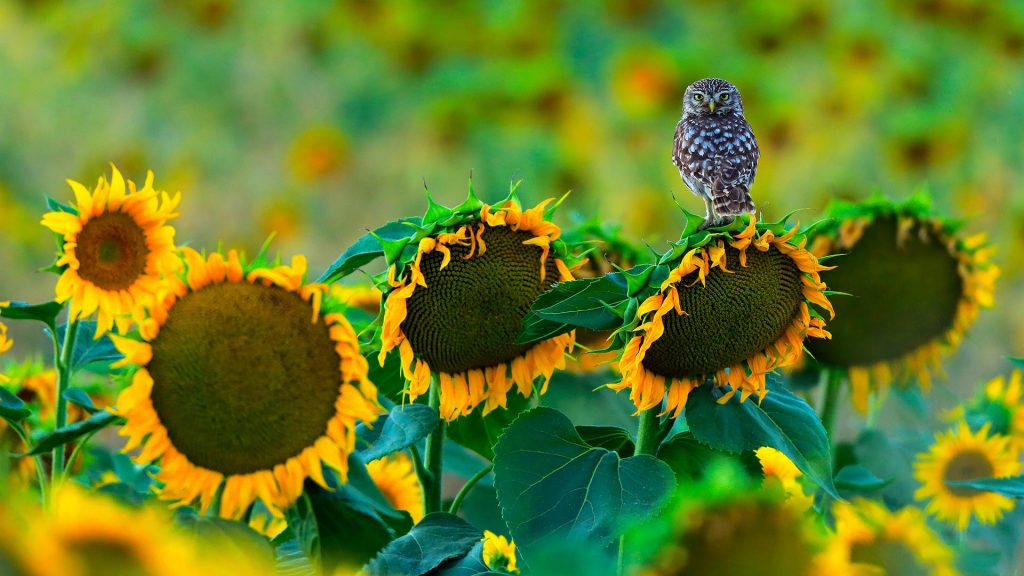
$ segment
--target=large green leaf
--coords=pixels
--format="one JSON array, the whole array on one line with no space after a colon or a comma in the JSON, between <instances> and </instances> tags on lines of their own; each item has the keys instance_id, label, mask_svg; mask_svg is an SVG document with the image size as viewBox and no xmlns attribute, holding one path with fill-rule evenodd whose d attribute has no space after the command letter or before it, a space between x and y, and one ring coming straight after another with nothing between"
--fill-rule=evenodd
<instances>
[{"instance_id":1,"label":"large green leaf","mask_svg":"<svg viewBox=\"0 0 1024 576\"><path fill-rule=\"evenodd\" d=\"M855 464L843 466L836 474L834 480L837 489L848 492L859 493L864 493L871 492L882 489L892 483L892 479L886 480L878 477L865 467Z\"/></svg>"},{"instance_id":2,"label":"large green leaf","mask_svg":"<svg viewBox=\"0 0 1024 576\"><path fill-rule=\"evenodd\" d=\"M414 230L409 224L419 224L419 218L409 218L390 222L360 237L339 256L317 280L318 283L332 283L346 276L357 269L385 255L384 248L380 241L396 241L412 236Z\"/></svg>"},{"instance_id":3,"label":"large green leaf","mask_svg":"<svg viewBox=\"0 0 1024 576\"><path fill-rule=\"evenodd\" d=\"M23 401L6 388L0 386L0 417L9 422L17 423L31 415L31 411Z\"/></svg>"},{"instance_id":4,"label":"large green leaf","mask_svg":"<svg viewBox=\"0 0 1024 576\"><path fill-rule=\"evenodd\" d=\"M667 463L676 475L678 480L698 480L702 479L713 461L725 459L734 461L751 475L760 475L761 467L755 456L749 451L737 454L714 449L696 439L691 432L687 431L675 435L661 445L657 455L659 459Z\"/></svg>"},{"instance_id":5,"label":"large green leaf","mask_svg":"<svg viewBox=\"0 0 1024 576\"><path fill-rule=\"evenodd\" d=\"M434 570L430 572L430 576L500 576L502 573L491 571L489 567L483 562L483 543L480 539L469 552L460 558L449 560Z\"/></svg>"},{"instance_id":6,"label":"large green leaf","mask_svg":"<svg viewBox=\"0 0 1024 576\"><path fill-rule=\"evenodd\" d=\"M945 481L946 484L953 487L977 489L981 491L997 493L1010 498L1020 499L1024 497L1024 476L1013 476L1015 477L995 478L988 478L972 480L958 481Z\"/></svg>"},{"instance_id":7,"label":"large green leaf","mask_svg":"<svg viewBox=\"0 0 1024 576\"><path fill-rule=\"evenodd\" d=\"M404 406L396 406L387 414L380 417L371 429L362 425L357 428L360 439L370 442L370 447L358 453L365 463L413 445L429 435L440 422L437 413L428 406L420 404L408 404Z\"/></svg>"},{"instance_id":8,"label":"large green leaf","mask_svg":"<svg viewBox=\"0 0 1024 576\"><path fill-rule=\"evenodd\" d=\"M89 435L110 425L123 423L124 419L107 411L101 411L94 414L87 419L66 426L49 433L38 439L35 446L27 455L39 455L50 451L59 446L78 440L84 436Z\"/></svg>"},{"instance_id":9,"label":"large green leaf","mask_svg":"<svg viewBox=\"0 0 1024 576\"><path fill-rule=\"evenodd\" d=\"M433 570L446 561L464 557L482 538L482 532L456 516L445 513L431 513L405 535L391 542L364 568L368 574L374 576L420 576Z\"/></svg>"},{"instance_id":10,"label":"large green leaf","mask_svg":"<svg viewBox=\"0 0 1024 576\"><path fill-rule=\"evenodd\" d=\"M30 304L18 301L11 301L6 307L0 308L0 316L11 319L18 320L35 320L43 323L52 329L55 325L57 317L63 309L63 305L56 302L49 302L42 304Z\"/></svg>"},{"instance_id":11,"label":"large green leaf","mask_svg":"<svg viewBox=\"0 0 1024 576\"><path fill-rule=\"evenodd\" d=\"M570 537L608 543L630 522L642 519L656 512L664 503L675 487L674 474L665 463L646 455L622 459L616 452L592 446L583 441L570 420L558 411L548 408L537 408L520 416L505 432L495 447L495 482L502 513L517 544L527 556L530 548L552 538Z\"/></svg>"},{"instance_id":12,"label":"large green leaf","mask_svg":"<svg viewBox=\"0 0 1024 576\"><path fill-rule=\"evenodd\" d=\"M617 453L622 457L632 456L635 449L633 437L623 428L612 426L598 426L589 425L585 426L576 426L576 431L585 443L596 448L603 448Z\"/></svg>"},{"instance_id":13,"label":"large green leaf","mask_svg":"<svg viewBox=\"0 0 1024 576\"><path fill-rule=\"evenodd\" d=\"M620 272L605 276L558 283L538 297L524 321L524 329L517 338L518 343L528 343L550 337L551 330L566 332L576 327L583 327L595 330L610 330L618 327L622 321L621 313L617 313L611 308L628 300L628 288L626 280Z\"/></svg>"},{"instance_id":14,"label":"large green leaf","mask_svg":"<svg viewBox=\"0 0 1024 576\"><path fill-rule=\"evenodd\" d=\"M489 460L494 460L494 446L505 429L524 411L530 407L530 399L510 391L507 398L507 409L498 408L484 417L482 408L475 409L471 414L459 418L447 424L447 434L451 440Z\"/></svg>"},{"instance_id":15,"label":"large green leaf","mask_svg":"<svg viewBox=\"0 0 1024 576\"><path fill-rule=\"evenodd\" d=\"M122 359L123 355L117 350L107 333L98 338L94 338L97 325L95 321L87 320L77 322L74 338L75 343L71 360L71 371L77 371L87 367L95 367L101 372L108 372L110 364ZM63 343L67 324L63 324L57 327L57 340Z\"/></svg>"},{"instance_id":16,"label":"large green leaf","mask_svg":"<svg viewBox=\"0 0 1024 576\"><path fill-rule=\"evenodd\" d=\"M839 498L832 479L830 442L818 416L807 403L776 382L769 382L767 395L759 403L755 397L741 403L738 394L724 404L718 404L720 390L708 385L700 386L691 392L686 405L686 420L694 437L713 448L734 452L750 451L765 446L776 448L782 452L813 482L834 498Z\"/></svg>"}]
</instances>

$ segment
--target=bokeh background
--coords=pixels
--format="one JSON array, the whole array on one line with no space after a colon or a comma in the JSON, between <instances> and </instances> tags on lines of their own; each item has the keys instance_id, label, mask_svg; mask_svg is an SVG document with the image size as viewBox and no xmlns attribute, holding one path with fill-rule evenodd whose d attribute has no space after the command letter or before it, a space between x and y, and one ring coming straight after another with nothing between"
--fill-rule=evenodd
<instances>
[{"instance_id":1,"label":"bokeh background","mask_svg":"<svg viewBox=\"0 0 1024 576\"><path fill-rule=\"evenodd\" d=\"M927 185L942 211L969 219L968 231L989 231L1004 270L995 310L986 312L949 368L950 378L929 401L948 406L1007 368L1003 355L1024 355L1024 298L1019 263L1024 256L1024 199L1019 191L1024 173L1024 4L970 0L727 2L592 1L448 2L422 0L247 2L227 0L92 1L0 0L0 299L39 301L51 298L55 276L33 272L52 262L54 238L38 225L46 195L69 200L65 177L91 184L114 163L137 182L152 168L159 188L183 192L177 239L203 248L222 244L255 252L272 231L281 254L304 253L316 274L363 231L399 216L422 213L424 181L438 200L450 204L462 200L471 171L480 196L493 201L507 192L510 180L523 178L522 195L531 202L572 190L562 221L573 211L623 223L626 233L655 245L678 234L682 218L673 199L696 213L703 205L686 190L670 160L671 141L686 84L706 76L721 76L737 84L763 152L753 196L770 218L805 207L804 222L816 219L830 198L861 199L876 190L900 199ZM45 350L45 341L30 327L14 324L15 358Z\"/></svg>"}]
</instances>

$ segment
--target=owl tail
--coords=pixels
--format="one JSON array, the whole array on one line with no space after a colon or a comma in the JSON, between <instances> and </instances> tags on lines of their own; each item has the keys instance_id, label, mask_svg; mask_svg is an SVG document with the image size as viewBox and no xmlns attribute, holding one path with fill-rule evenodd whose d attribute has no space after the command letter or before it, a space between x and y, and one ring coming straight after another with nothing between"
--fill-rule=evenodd
<instances>
[{"instance_id":1,"label":"owl tail","mask_svg":"<svg viewBox=\"0 0 1024 576\"><path fill-rule=\"evenodd\" d=\"M738 185L731 188L727 189L715 194L713 201L714 208L717 213L721 215L735 215L755 212L756 208L749 193L747 186L742 185Z\"/></svg>"}]
</instances>

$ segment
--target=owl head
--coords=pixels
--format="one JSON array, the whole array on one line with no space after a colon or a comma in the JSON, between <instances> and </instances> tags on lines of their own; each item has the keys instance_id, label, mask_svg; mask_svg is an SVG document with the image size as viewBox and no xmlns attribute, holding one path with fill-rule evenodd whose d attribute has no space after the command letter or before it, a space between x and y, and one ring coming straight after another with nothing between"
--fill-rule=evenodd
<instances>
[{"instance_id":1,"label":"owl head","mask_svg":"<svg viewBox=\"0 0 1024 576\"><path fill-rule=\"evenodd\" d=\"M690 115L726 115L743 113L742 102L738 89L732 84L724 80L716 78L707 78L697 81L687 87L683 101L683 113Z\"/></svg>"}]
</instances>

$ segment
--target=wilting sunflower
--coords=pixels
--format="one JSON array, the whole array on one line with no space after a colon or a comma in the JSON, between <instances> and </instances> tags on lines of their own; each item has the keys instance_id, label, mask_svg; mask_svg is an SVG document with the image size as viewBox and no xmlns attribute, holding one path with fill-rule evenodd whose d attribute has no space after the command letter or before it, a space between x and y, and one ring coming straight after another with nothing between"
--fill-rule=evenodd
<instances>
[{"instance_id":1,"label":"wilting sunflower","mask_svg":"<svg viewBox=\"0 0 1024 576\"><path fill-rule=\"evenodd\" d=\"M1007 378L1000 376L989 381L979 395L954 412L956 419L964 418L975 428L986 423L990 425L991 432L996 435L1004 435L1010 437L1011 448L1024 449L1024 402L1022 402L1022 376L1020 370L1016 370Z\"/></svg>"},{"instance_id":2,"label":"wilting sunflower","mask_svg":"<svg viewBox=\"0 0 1024 576\"><path fill-rule=\"evenodd\" d=\"M63 237L63 251L55 265L63 269L56 287L57 302L70 301L69 322L97 313L97 337L116 326L123 333L130 324L130 316L144 300L153 296L159 287L162 276L181 267L174 243L174 229L165 223L178 215L173 212L180 200L180 193L172 197L153 188L153 175L150 171L140 191L131 180L126 182L116 167L112 167L111 182L101 176L94 191L90 193L81 183L69 180L77 205L43 215L42 224Z\"/></svg>"},{"instance_id":3,"label":"wilting sunflower","mask_svg":"<svg viewBox=\"0 0 1024 576\"><path fill-rule=\"evenodd\" d=\"M484 532L482 553L483 561L490 569L503 573L516 574L520 572L517 566L516 548L513 540L508 540L502 535L498 535L490 531L485 530Z\"/></svg>"},{"instance_id":4,"label":"wilting sunflower","mask_svg":"<svg viewBox=\"0 0 1024 576\"><path fill-rule=\"evenodd\" d=\"M993 524L1001 518L1004 512L1013 509L1015 501L1000 494L947 484L952 481L967 481L988 478L998 478L1012 476L1020 473L1021 465L1018 457L1019 451L1011 447L1008 436L990 436L988 423L974 434L965 422L960 422L956 428L936 436L936 441L928 453L919 454L914 466L914 477L923 484L914 494L918 500L928 500L926 511L939 519L955 525L961 531L965 531L972 516L976 516L983 524Z\"/></svg>"},{"instance_id":5,"label":"wilting sunflower","mask_svg":"<svg viewBox=\"0 0 1024 576\"><path fill-rule=\"evenodd\" d=\"M379 490L392 506L396 509L408 512L412 518L414 523L418 523L424 517L424 510L423 489L416 474L412 461L406 454L398 452L373 461L366 464L367 471Z\"/></svg>"},{"instance_id":6,"label":"wilting sunflower","mask_svg":"<svg viewBox=\"0 0 1024 576\"><path fill-rule=\"evenodd\" d=\"M386 355L397 347L408 386L406 392L410 401L427 392L433 374L439 381L441 417L448 421L467 415L482 403L484 414L505 405L513 384L521 396L531 396L536 378L543 376L542 395L554 370L565 367L565 352L573 347L574 333L563 334L531 344L515 343L526 315L538 295L559 280L571 280L564 243L559 241L560 229L547 219L555 207L547 208L550 200L523 211L514 193L494 206L481 203L470 189L470 197L455 210L433 204L418 225L409 227L411 234L396 243L396 255L388 258L389 270L381 336L380 362L383 366Z\"/></svg>"},{"instance_id":7,"label":"wilting sunflower","mask_svg":"<svg viewBox=\"0 0 1024 576\"><path fill-rule=\"evenodd\" d=\"M764 576L818 576L815 570L824 542L823 528L816 520L786 503L778 492L758 489L742 472L733 466L723 467L714 464L706 480L681 487L672 510L639 526L626 536L626 541L647 558L641 576L699 576L753 574Z\"/></svg>"},{"instance_id":8,"label":"wilting sunflower","mask_svg":"<svg viewBox=\"0 0 1024 576\"><path fill-rule=\"evenodd\" d=\"M907 507L893 513L879 503L863 499L850 502L841 501L834 504L835 532L829 539L818 573L839 576L956 576L953 551L928 527L924 514L917 508Z\"/></svg>"},{"instance_id":9,"label":"wilting sunflower","mask_svg":"<svg viewBox=\"0 0 1024 576\"><path fill-rule=\"evenodd\" d=\"M321 465L325 464L347 478L347 457L354 449L355 425L359 420L371 425L381 411L354 331L329 297L325 285L303 283L307 262L299 255L288 265L271 265L260 259L245 265L235 251L204 257L187 247L183 251L188 269L171 283L162 298L148 305L139 329L143 342L117 337L114 342L125 355L124 362L138 365L131 384L118 398L116 412L128 419L119 433L129 438L125 451L143 448L134 459L141 464L160 459L160 469L156 476L162 498L185 504L198 500L204 513L219 494L219 515L238 519L257 497L276 517L301 494L306 477L326 487Z\"/></svg>"},{"instance_id":10,"label":"wilting sunflower","mask_svg":"<svg viewBox=\"0 0 1024 576\"><path fill-rule=\"evenodd\" d=\"M797 226L786 230L783 223L766 224L744 215L728 226L698 232L691 226L648 276L647 285L658 286L657 291L639 303L634 318L627 318L623 329L636 333L625 345L619 364L622 380L608 387L617 390L631 388L630 396L639 411L665 406L663 412L678 418L691 390L713 377L716 386L731 387L718 401L725 403L738 391L743 402L752 394L760 398L766 395L765 374L799 361L806 337L828 338L824 318L810 303L832 313L819 272L827 269L805 248L806 238L797 234Z\"/></svg>"},{"instance_id":11,"label":"wilting sunflower","mask_svg":"<svg viewBox=\"0 0 1024 576\"><path fill-rule=\"evenodd\" d=\"M821 275L832 289L853 295L836 300L837 320L829 325L833 339L808 343L808 350L824 368L846 372L851 386L853 405L865 413L871 392L884 392L891 383L903 384L915 377L922 389L929 390L933 373L941 370L940 362L943 353L955 350L982 307L991 306L998 268L987 261L992 251L982 235L963 237L957 223L935 216L927 196L920 193L904 203L894 203L879 196L858 204L835 202L828 211L833 220L814 230L811 250L819 257L842 254L836 269Z\"/></svg>"},{"instance_id":12,"label":"wilting sunflower","mask_svg":"<svg viewBox=\"0 0 1024 576\"><path fill-rule=\"evenodd\" d=\"M754 451L761 465L764 477L764 487L775 486L780 487L786 498L787 502L792 503L797 510L804 511L812 508L814 499L812 495L805 493L803 485L800 480L803 474L787 456L775 448L763 447Z\"/></svg>"}]
</instances>

